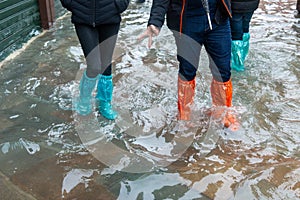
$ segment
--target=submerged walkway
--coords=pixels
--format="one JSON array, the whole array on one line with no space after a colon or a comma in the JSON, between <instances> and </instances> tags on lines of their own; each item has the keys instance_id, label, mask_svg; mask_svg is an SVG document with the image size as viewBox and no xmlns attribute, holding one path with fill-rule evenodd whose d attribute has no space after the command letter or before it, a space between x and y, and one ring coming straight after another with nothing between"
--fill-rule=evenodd
<instances>
[{"instance_id":1,"label":"submerged walkway","mask_svg":"<svg viewBox=\"0 0 300 200\"><path fill-rule=\"evenodd\" d=\"M253 21L253 35L246 73L233 73L233 80L236 86L234 103L246 110L242 117L244 129L243 134L230 135L219 143L217 147L206 157L200 157L196 142L180 159L165 168L151 173L133 174L110 169L94 157L83 147L75 127L73 114L71 110L72 101L70 92L74 89L78 70L85 67L83 55L68 14L57 21L53 29L44 32L34 39L12 59L2 63L0 74L0 200L23 199L77 199L81 200L92 199L152 199L210 199L296 199L300 197L299 125L299 50L299 39L292 27L293 21L291 8L292 3L286 2L279 6L283 11L279 12L275 4L264 1ZM165 109L171 109L171 115L176 112L176 82L177 64L170 33L164 29L154 45L160 50L148 49L143 45L135 45L135 38L145 27L148 7L140 7L129 10L125 14L120 33L120 39L114 57L116 74L115 79L117 93L121 93L128 87L133 96L115 96L120 99L129 98L122 105L127 108L131 106L136 122L141 122L144 129L151 130L155 125L160 126L161 119L154 115ZM201 107L209 105L209 90L205 80L210 80L210 72L205 65L208 60L202 59L204 69L198 77L197 100ZM145 110L142 114L138 112L144 104L160 105L159 109ZM154 142L167 141L168 137L161 137L163 131L156 134ZM121 141L114 138L115 142L122 145ZM277 51L270 51L271 47L276 47ZM265 11L266 7L272 11ZM272 5L274 10L267 5Z\"/></svg>"}]
</instances>

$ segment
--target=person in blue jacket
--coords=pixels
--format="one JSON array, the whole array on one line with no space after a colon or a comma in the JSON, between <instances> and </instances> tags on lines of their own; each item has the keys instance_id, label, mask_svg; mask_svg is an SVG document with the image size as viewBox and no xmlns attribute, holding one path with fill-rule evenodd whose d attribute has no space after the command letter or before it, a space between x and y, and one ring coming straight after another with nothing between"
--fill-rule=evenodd
<instances>
[{"instance_id":1,"label":"person in blue jacket","mask_svg":"<svg viewBox=\"0 0 300 200\"><path fill-rule=\"evenodd\" d=\"M92 106L91 101L93 91L97 83L97 89L96 100L98 101L99 111L102 116L111 120L117 118L117 112L112 107L111 103L113 90L112 71L112 57L116 42L118 32L120 27L121 17L121 13L127 9L130 0L61 0L62 6L64 7L72 13L71 20L75 27L76 33L80 42L87 63L87 67L82 76L79 87L80 94L75 104L75 110L82 115L89 115L92 111Z\"/></svg>"},{"instance_id":2,"label":"person in blue jacket","mask_svg":"<svg viewBox=\"0 0 300 200\"><path fill-rule=\"evenodd\" d=\"M232 89L230 61L231 51L231 33L229 20L231 17L231 5L230 0L157 0L153 0L150 15L148 22L146 31L140 35L138 39L141 40L148 37L148 46L152 46L152 37L158 35L165 20L165 15L167 18L167 26L172 31L175 38L175 42L177 47L177 58L179 62L178 83L178 120L190 120L191 114L191 105L193 104L195 91L195 78L198 67L200 56L201 47L204 46L209 56L209 68L212 74L211 90L212 102L213 106L224 107L232 107ZM223 121L225 126L227 127L236 122L234 116L227 114ZM214 116L220 116L224 113L219 111L219 115L214 112Z\"/></svg>"},{"instance_id":3,"label":"person in blue jacket","mask_svg":"<svg viewBox=\"0 0 300 200\"><path fill-rule=\"evenodd\" d=\"M249 45L250 37L249 28L251 19L255 11L258 7L260 0L231 0L232 16L230 21L231 27L232 40L231 61L231 66L233 70L240 71L245 71L244 62L249 51Z\"/></svg>"}]
</instances>

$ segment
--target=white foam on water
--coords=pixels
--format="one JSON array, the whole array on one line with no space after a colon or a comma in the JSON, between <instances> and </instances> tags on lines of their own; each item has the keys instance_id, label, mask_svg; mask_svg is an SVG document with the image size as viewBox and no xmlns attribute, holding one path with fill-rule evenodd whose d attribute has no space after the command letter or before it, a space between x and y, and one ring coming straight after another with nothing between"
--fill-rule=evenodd
<instances>
[{"instance_id":1,"label":"white foam on water","mask_svg":"<svg viewBox=\"0 0 300 200\"><path fill-rule=\"evenodd\" d=\"M40 151L40 147L39 144L36 143L22 138L20 138L19 141L27 151L28 153L32 155L33 154L34 154L39 151Z\"/></svg>"},{"instance_id":2,"label":"white foam on water","mask_svg":"<svg viewBox=\"0 0 300 200\"><path fill-rule=\"evenodd\" d=\"M78 185L82 183L86 186L84 187L87 188L88 186L89 179L93 174L95 171L96 170L86 169L73 169L67 173L63 180L62 185L62 196L63 198L65 193L68 193L72 190Z\"/></svg>"},{"instance_id":3,"label":"white foam on water","mask_svg":"<svg viewBox=\"0 0 300 200\"><path fill-rule=\"evenodd\" d=\"M69 52L70 50L71 57L72 57L78 62L82 62L83 60L83 55L84 57L82 49L80 46L71 46Z\"/></svg>"},{"instance_id":4,"label":"white foam on water","mask_svg":"<svg viewBox=\"0 0 300 200\"><path fill-rule=\"evenodd\" d=\"M10 147L10 143L8 142L6 142L0 145L2 146L1 149L2 153L5 154L9 152Z\"/></svg>"},{"instance_id":5,"label":"white foam on water","mask_svg":"<svg viewBox=\"0 0 300 200\"><path fill-rule=\"evenodd\" d=\"M12 115L14 116L10 116L9 119L15 119L19 117L21 115Z\"/></svg>"},{"instance_id":6,"label":"white foam on water","mask_svg":"<svg viewBox=\"0 0 300 200\"><path fill-rule=\"evenodd\" d=\"M127 180L123 182L121 182L121 186L119 195L117 199L120 200L137 199L138 195L142 193L143 195L143 199L146 200L155 199L153 192L164 187L169 186L174 186L180 184L186 185L190 185L191 181L187 180L182 177L177 173L171 173L173 174L165 173L163 174L152 174L134 181L131 181Z\"/></svg>"}]
</instances>

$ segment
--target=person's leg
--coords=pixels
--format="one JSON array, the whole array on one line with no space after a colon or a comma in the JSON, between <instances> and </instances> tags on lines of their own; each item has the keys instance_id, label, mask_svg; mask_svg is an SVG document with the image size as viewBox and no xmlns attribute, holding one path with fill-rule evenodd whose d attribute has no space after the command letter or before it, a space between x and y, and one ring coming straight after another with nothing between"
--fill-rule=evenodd
<instances>
[{"instance_id":1,"label":"person's leg","mask_svg":"<svg viewBox=\"0 0 300 200\"><path fill-rule=\"evenodd\" d=\"M173 31L173 35L175 39L177 50L177 58L179 62L179 76L186 81L190 81L195 78L199 63L199 59L201 48L204 29L205 16L190 16L186 18L181 34L180 32Z\"/></svg>"},{"instance_id":2,"label":"person's leg","mask_svg":"<svg viewBox=\"0 0 300 200\"><path fill-rule=\"evenodd\" d=\"M244 62L247 56L249 51L250 39L250 35L249 30L250 24L254 11L252 12L244 13L243 22L243 45L242 58Z\"/></svg>"},{"instance_id":3,"label":"person's leg","mask_svg":"<svg viewBox=\"0 0 300 200\"><path fill-rule=\"evenodd\" d=\"M233 12L232 14L232 18L230 20L231 36L232 40L242 40L243 34L243 14L241 13L237 13Z\"/></svg>"},{"instance_id":4,"label":"person's leg","mask_svg":"<svg viewBox=\"0 0 300 200\"><path fill-rule=\"evenodd\" d=\"M211 89L212 103L214 107L224 107L222 106L231 107L232 105L232 90L231 73L230 60L231 38L229 22L226 24L217 26L217 27L207 34L207 39L204 44L209 56L210 65L210 69L212 73L213 79L211 85ZM236 122L234 116L226 112L226 113L223 119L224 126L227 127ZM223 115L224 111L223 109L217 109L213 114L213 116L218 118Z\"/></svg>"},{"instance_id":5,"label":"person's leg","mask_svg":"<svg viewBox=\"0 0 300 200\"><path fill-rule=\"evenodd\" d=\"M230 54L231 46L231 35L229 21L227 21L229 22L222 25L217 25L214 29L206 34L206 40L204 41L204 45L207 52L209 56L209 67L212 73L213 78L217 81L220 82L226 82L230 80L231 74L231 68L230 64L231 52Z\"/></svg>"},{"instance_id":6,"label":"person's leg","mask_svg":"<svg viewBox=\"0 0 300 200\"><path fill-rule=\"evenodd\" d=\"M231 32L232 43L231 46L231 68L237 71L244 71L244 63L242 58L243 52L242 53L243 47L243 14L233 12L232 14L232 18L230 22Z\"/></svg>"},{"instance_id":7,"label":"person's leg","mask_svg":"<svg viewBox=\"0 0 300 200\"><path fill-rule=\"evenodd\" d=\"M84 115L89 115L92 111L91 99L93 90L94 90L96 84L99 67L99 54L96 54L95 57L90 55L94 48L97 48L98 41L98 37L97 32L94 28L86 25L75 24L75 29L82 48L86 59L87 65L87 70L85 70L82 76L79 87L80 93L79 98L75 102L75 106L74 104L75 109L79 114ZM88 59L92 57L94 59Z\"/></svg>"},{"instance_id":8,"label":"person's leg","mask_svg":"<svg viewBox=\"0 0 300 200\"><path fill-rule=\"evenodd\" d=\"M120 26L120 24L105 24L97 27L98 31L99 39L99 44L101 63L101 69L100 73L107 76L111 75L112 71L111 70L112 58L116 43Z\"/></svg>"},{"instance_id":9,"label":"person's leg","mask_svg":"<svg viewBox=\"0 0 300 200\"><path fill-rule=\"evenodd\" d=\"M243 33L249 33L250 24L252 17L254 13L254 11L252 12L248 12L243 14L243 23L242 21L243 25L243 29L242 27Z\"/></svg>"},{"instance_id":10,"label":"person's leg","mask_svg":"<svg viewBox=\"0 0 300 200\"><path fill-rule=\"evenodd\" d=\"M179 62L179 71L178 69L179 76L182 80L186 81L190 81L194 79L195 78L199 63L199 59L201 47L197 42L190 37L186 35L182 34L184 35L177 36L175 36L180 34L174 34L177 48L177 59Z\"/></svg>"},{"instance_id":11,"label":"person's leg","mask_svg":"<svg viewBox=\"0 0 300 200\"><path fill-rule=\"evenodd\" d=\"M120 24L108 24L106 25L102 25L97 27L99 35L99 44L101 63L101 69L100 73L98 77L97 93L96 98L99 104L99 111L101 115L108 119L115 119L117 116L117 112L112 109L112 103L111 105L113 91L112 68L112 58L114 50L116 44L117 36L119 30Z\"/></svg>"},{"instance_id":12,"label":"person's leg","mask_svg":"<svg viewBox=\"0 0 300 200\"><path fill-rule=\"evenodd\" d=\"M202 21L198 18L192 18L188 19L184 29L183 28L183 33L180 33L173 31L173 34L175 38L177 49L177 58L179 62L178 85L178 120L190 120L191 111L191 107L194 101L195 87L196 85L195 78L199 63L199 59L201 47L197 40L198 39L201 25L198 23Z\"/></svg>"},{"instance_id":13,"label":"person's leg","mask_svg":"<svg viewBox=\"0 0 300 200\"><path fill-rule=\"evenodd\" d=\"M100 70L100 66L101 62L99 54L100 54L98 45L99 43L99 37L97 29L91 26L82 24L75 24L75 29L82 48L84 55L86 59L87 67L86 72L87 76L93 78L97 76L99 74Z\"/></svg>"}]
</instances>

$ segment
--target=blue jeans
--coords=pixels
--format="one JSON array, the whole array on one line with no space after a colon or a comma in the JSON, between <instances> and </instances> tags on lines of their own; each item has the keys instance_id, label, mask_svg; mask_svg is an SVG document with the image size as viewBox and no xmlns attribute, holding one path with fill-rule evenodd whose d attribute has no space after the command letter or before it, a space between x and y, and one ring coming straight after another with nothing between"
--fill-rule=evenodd
<instances>
[{"instance_id":1,"label":"blue jeans","mask_svg":"<svg viewBox=\"0 0 300 200\"><path fill-rule=\"evenodd\" d=\"M212 22L212 30L209 29L208 21L206 15L202 15L198 16L187 16L184 22L184 26L181 34L173 30L173 34L175 38L177 49L177 58L179 62L179 74L182 79L189 81L195 78L199 63L200 56L200 52L203 44L208 54L209 60L209 67L213 77L216 81L221 82L226 82L230 79L231 75L230 59L231 57L231 37L229 19L226 23L218 25L219 24L214 23L214 16L211 16Z\"/></svg>"},{"instance_id":2,"label":"blue jeans","mask_svg":"<svg viewBox=\"0 0 300 200\"><path fill-rule=\"evenodd\" d=\"M240 13L235 13L233 11L232 15L232 18L230 22L231 28L232 40L243 40L243 33L247 33L249 32L249 28L251 19L254 12Z\"/></svg>"}]
</instances>

